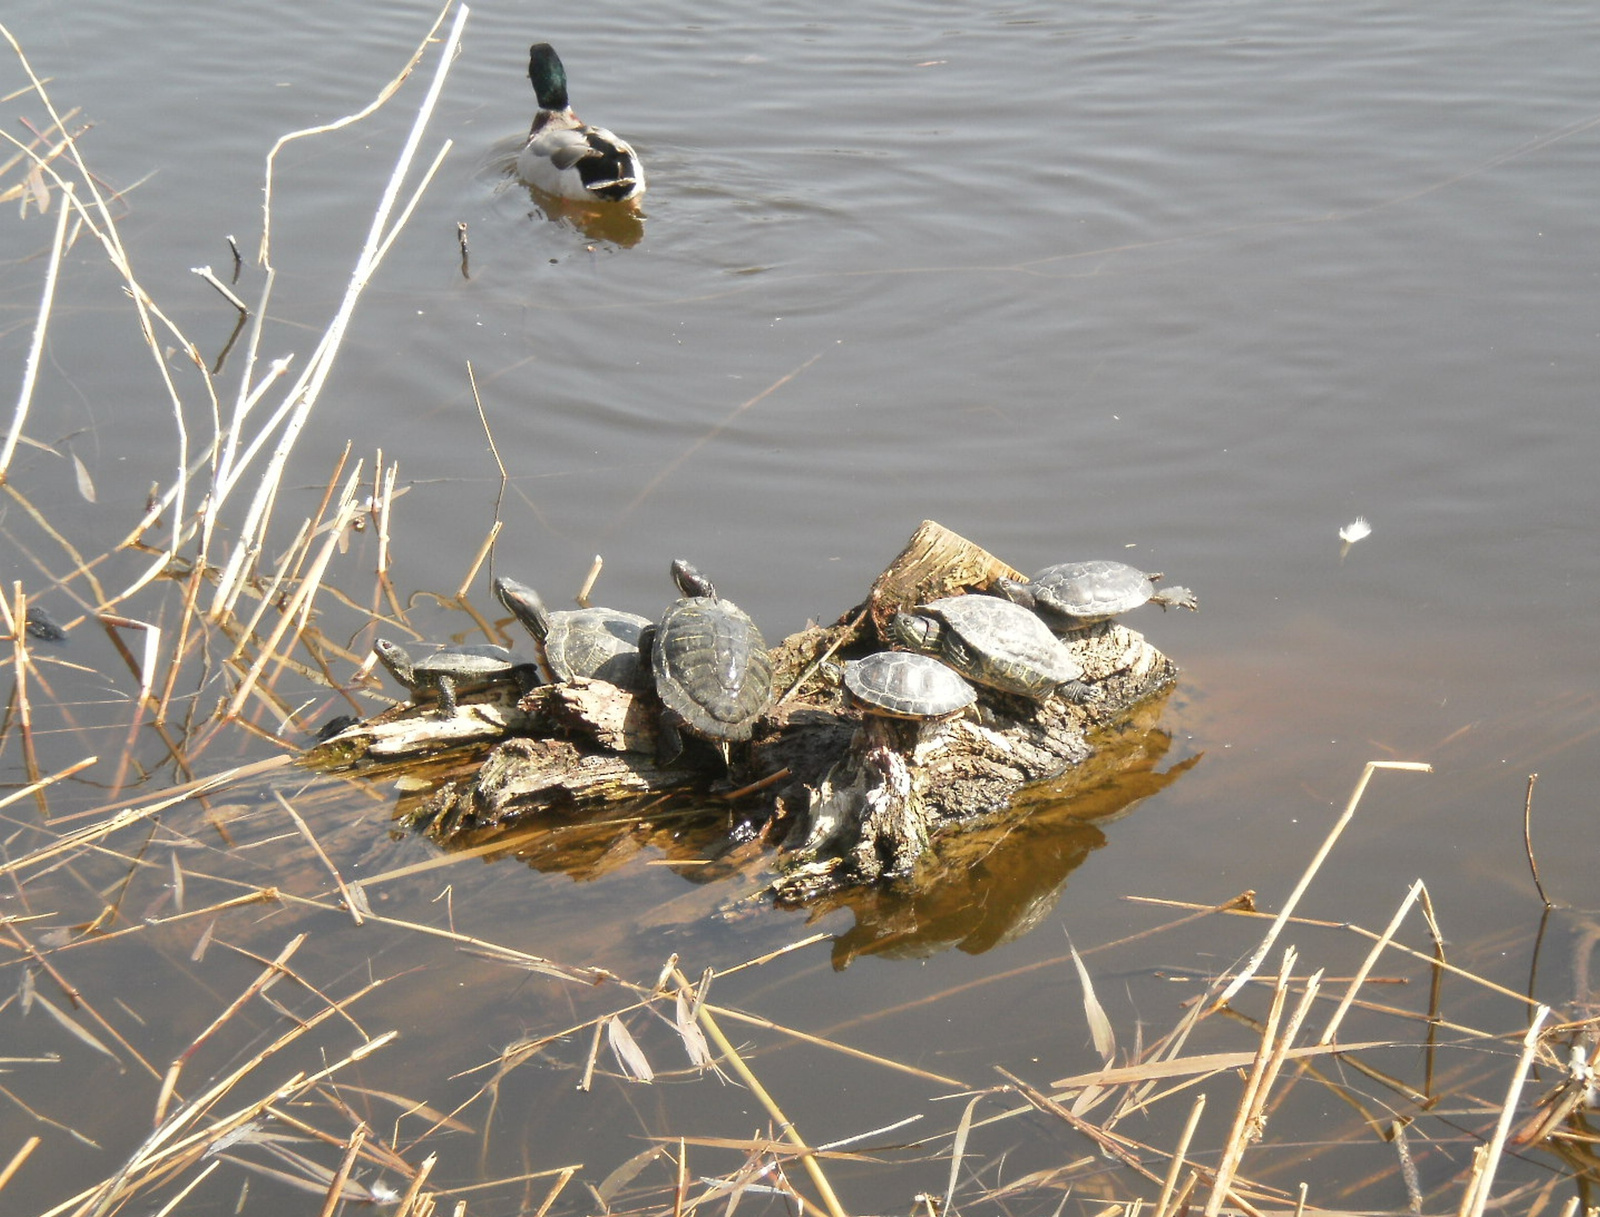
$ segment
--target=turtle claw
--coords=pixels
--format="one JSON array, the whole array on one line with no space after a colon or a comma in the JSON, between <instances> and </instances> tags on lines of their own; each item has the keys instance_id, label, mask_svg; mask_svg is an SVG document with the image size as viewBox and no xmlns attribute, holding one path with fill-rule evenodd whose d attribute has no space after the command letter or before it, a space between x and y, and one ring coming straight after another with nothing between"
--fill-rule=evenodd
<instances>
[{"instance_id":1,"label":"turtle claw","mask_svg":"<svg viewBox=\"0 0 1600 1217\"><path fill-rule=\"evenodd\" d=\"M1151 596L1151 602L1159 604L1164 610L1168 608L1182 608L1198 612L1198 599L1189 588L1174 585Z\"/></svg>"},{"instance_id":2,"label":"turtle claw","mask_svg":"<svg viewBox=\"0 0 1600 1217\"><path fill-rule=\"evenodd\" d=\"M1058 691L1067 700L1075 705L1085 705L1101 700L1103 695L1101 691L1080 680L1072 680L1061 685Z\"/></svg>"}]
</instances>

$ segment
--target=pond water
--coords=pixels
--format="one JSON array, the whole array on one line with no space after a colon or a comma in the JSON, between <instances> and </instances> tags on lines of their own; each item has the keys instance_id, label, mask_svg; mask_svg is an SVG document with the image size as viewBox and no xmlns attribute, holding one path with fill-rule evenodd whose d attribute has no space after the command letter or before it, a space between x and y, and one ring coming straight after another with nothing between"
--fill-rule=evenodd
<instances>
[{"instance_id":1,"label":"pond water","mask_svg":"<svg viewBox=\"0 0 1600 1217\"><path fill-rule=\"evenodd\" d=\"M1177 915L1126 901L1133 894L1215 905L1250 887L1276 910L1370 760L1426 760L1433 775L1380 774L1302 911L1379 928L1420 876L1457 960L1519 988L1541 912L1522 852L1522 806L1530 772L1542 879L1559 904L1589 903L1600 666L1600 443L1592 400L1600 352L1595 193L1600 114L1588 10L1576 5L1250 3L774 6L597 3L540 13L491 0L476 5L422 150L455 143L358 308L335 372L291 465L294 523L311 510L341 449L400 463L392 578L402 594L454 591L499 511L495 566L565 598L602 553L599 600L653 614L669 599L668 559L689 556L775 638L850 607L923 518L936 519L1025 570L1076 556L1123 557L1197 589L1200 614L1142 611L1132 619L1184 672L1161 723L1173 738L1158 768L1198 760L1127 815L1041 849L1058 869L1022 933L950 924L876 956L817 945L726 983L719 998L786 1023L986 1086L995 1062L1042 1080L1094 1067L1066 942L1104 944ZM90 166L127 195L119 233L146 288L210 361L222 354L235 315L189 268L229 270L228 233L250 254L260 237L263 159L277 136L358 110L394 75L436 14L428 4L128 5L13 0L4 19L60 105L81 107ZM24 450L12 478L86 554L115 545L174 466L172 411L105 258L86 241L68 256L29 434L77 454L98 491L86 504L60 457ZM672 950L697 974L818 931L843 939L854 920L763 910L732 927L705 915L717 900L645 851L582 881L508 862L390 886L387 915L431 922L446 883L464 920L544 957L650 979ZM432 60L387 107L356 127L289 146L278 161L267 357L308 354L335 309ZM536 1075L507 1084L508 1131L480 1167L498 1177L577 1162L595 1183L675 1118L710 1135L747 1135L767 1118L747 1098L622 1087L580 1103L560 1074L561 1101L541 1101ZM578 113L629 138L651 175L640 226L596 231L550 216L505 172L533 109L525 55L536 38L563 52ZM404 1028L406 1059L369 1084L450 1107L430 1058L453 1049L475 1063L522 1031L581 1021L578 1002L447 953L375 1020ZM773 1050L761 1073L818 1141L890 1124L926 1085ZM154 1090L85 1147L16 1108L0 1113L0 1162L36 1131L47 1145L12 1185L21 1212L42 1211L118 1162L148 1122ZM1114 1022L1170 1026L1177 1004L1151 977L1212 973L1255 941L1253 925L1120 954L1100 983ZM0 219L0 364L20 379L54 216ZM854 1166L841 1185L854 1211L898 1211L945 1180L942 1162L893 1174ZM342 864L377 871L428 859L429 846L386 837L384 809L364 806ZM165 1019L133 956L73 979ZM79 1097L51 1107L53 1079L23 1078L17 1094L52 1121L95 1124L92 1070ZM294 922L337 965L346 918ZM1570 1000L1570 958L1540 973L1547 1000ZM370 947L375 972L403 971L399 939ZM53 603L13 540L7 572ZM16 1039L43 1053L51 1038L37 1013ZM459 1185L479 1171L476 1142L446 1172ZM108 643L85 640L79 662L110 671ZM503 494L469 378L510 478ZM233 1212L238 1185L185 1210ZM1360 515L1372 536L1343 548L1337 530ZM6 119L43 120L36 101L12 97ZM248 257L237 290L253 302L263 275ZM203 981L228 994L254 966ZM242 365L234 353L217 378L231 396ZM260 1180L246 1211L284 1197ZM421 605L418 628L459 628ZM1035 1144L1007 1176L1047 1162ZM27 780L13 747L4 780ZM7 59L5 93L26 82Z\"/></svg>"}]
</instances>

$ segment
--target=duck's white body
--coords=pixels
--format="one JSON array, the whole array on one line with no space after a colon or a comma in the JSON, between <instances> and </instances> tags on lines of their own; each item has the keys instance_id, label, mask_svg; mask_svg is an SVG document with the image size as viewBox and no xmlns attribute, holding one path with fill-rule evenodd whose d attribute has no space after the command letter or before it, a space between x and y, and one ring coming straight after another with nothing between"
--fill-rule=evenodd
<instances>
[{"instance_id":1,"label":"duck's white body","mask_svg":"<svg viewBox=\"0 0 1600 1217\"><path fill-rule=\"evenodd\" d=\"M540 190L563 198L593 202L625 202L639 198L645 191L645 175L636 154L628 143L606 129L588 125L579 120L568 103L564 68L552 47L541 43L531 47L529 74L541 107L530 129L528 140L516 159L518 176Z\"/></svg>"}]
</instances>

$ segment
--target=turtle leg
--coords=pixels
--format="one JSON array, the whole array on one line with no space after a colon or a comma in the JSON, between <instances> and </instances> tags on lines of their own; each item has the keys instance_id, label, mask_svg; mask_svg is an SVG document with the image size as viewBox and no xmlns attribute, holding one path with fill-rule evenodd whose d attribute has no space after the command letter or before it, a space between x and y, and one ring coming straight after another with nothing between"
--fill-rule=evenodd
<instances>
[{"instance_id":1,"label":"turtle leg","mask_svg":"<svg viewBox=\"0 0 1600 1217\"><path fill-rule=\"evenodd\" d=\"M457 710L457 701L454 679L447 675L441 675L438 679L437 685L439 697L439 704L438 713L440 718L449 718L454 716Z\"/></svg>"},{"instance_id":2,"label":"turtle leg","mask_svg":"<svg viewBox=\"0 0 1600 1217\"><path fill-rule=\"evenodd\" d=\"M1057 690L1064 698L1076 705L1083 705L1099 699L1100 695L1099 691L1080 680L1073 680L1064 683Z\"/></svg>"},{"instance_id":3,"label":"turtle leg","mask_svg":"<svg viewBox=\"0 0 1600 1217\"><path fill-rule=\"evenodd\" d=\"M668 713L663 713L658 722L656 760L658 767L666 768L678 760L683 752L683 741L676 723Z\"/></svg>"},{"instance_id":4,"label":"turtle leg","mask_svg":"<svg viewBox=\"0 0 1600 1217\"><path fill-rule=\"evenodd\" d=\"M1151 596L1151 602L1159 604L1164 610L1169 607L1176 608L1183 608L1193 611L1198 611L1198 601L1194 593L1189 588L1173 585Z\"/></svg>"}]
</instances>

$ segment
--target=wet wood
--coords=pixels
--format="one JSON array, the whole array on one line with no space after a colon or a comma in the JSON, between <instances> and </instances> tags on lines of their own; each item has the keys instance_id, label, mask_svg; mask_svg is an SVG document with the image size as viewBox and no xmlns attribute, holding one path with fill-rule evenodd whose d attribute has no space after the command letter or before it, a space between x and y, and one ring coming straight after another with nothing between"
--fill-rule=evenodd
<instances>
[{"instance_id":1,"label":"wet wood","mask_svg":"<svg viewBox=\"0 0 1600 1217\"><path fill-rule=\"evenodd\" d=\"M711 747L693 739L669 767L656 761L659 704L654 697L591 679L540 687L511 707L509 689L463 706L460 726L423 707L400 708L314 749L329 764L394 754L406 747L405 722L415 724L411 746L428 751L497 732L505 736L473 775L438 788L425 802L422 821L441 842L551 812L570 815L610 809L680 790L701 800L787 772L739 802L742 816L765 824L785 872L772 889L783 899L808 900L837 887L907 872L916 865L934 833L1003 813L1023 787L1067 772L1091 755L1090 734L1128 721L1135 710L1175 681L1176 667L1138 633L1114 622L1102 623L1063 639L1098 696L1085 706L1055 696L1042 704L983 688L976 708L948 721L920 722L863 715L842 690L839 661L883 648L886 621L901 607L987 587L1000 577L1021 577L1011 566L930 520L875 580L866 601L831 625L800 630L770 650L779 698L762 720L748 749L737 750L731 774Z\"/></svg>"},{"instance_id":2,"label":"wet wood","mask_svg":"<svg viewBox=\"0 0 1600 1217\"><path fill-rule=\"evenodd\" d=\"M975 544L931 520L923 520L902 551L874 581L867 604L881 638L886 636L888 621L898 610L969 590L988 590L998 578L1025 579L1024 575Z\"/></svg>"}]
</instances>

